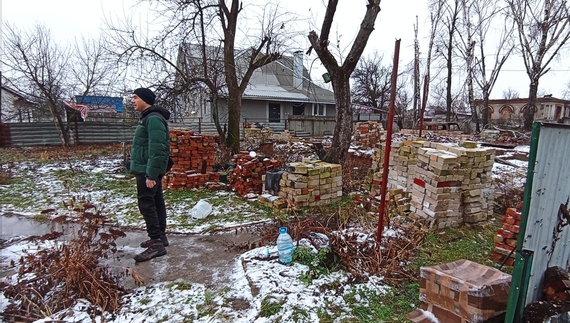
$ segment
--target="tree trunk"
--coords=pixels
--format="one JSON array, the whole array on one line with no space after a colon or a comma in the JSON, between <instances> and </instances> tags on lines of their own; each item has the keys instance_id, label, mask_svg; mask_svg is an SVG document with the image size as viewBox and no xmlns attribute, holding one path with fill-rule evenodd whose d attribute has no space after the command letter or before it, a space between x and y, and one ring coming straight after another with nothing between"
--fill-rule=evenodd
<instances>
[{"instance_id":1,"label":"tree trunk","mask_svg":"<svg viewBox=\"0 0 570 323\"><path fill-rule=\"evenodd\" d=\"M60 139L60 141L64 147L68 147L70 143L69 137L69 133L68 128L64 127L63 121L57 110L57 108L54 104L50 103L48 103L49 105L49 109L52 115L52 118L56 127L56 131L58 132Z\"/></svg>"},{"instance_id":2,"label":"tree trunk","mask_svg":"<svg viewBox=\"0 0 570 323\"><path fill-rule=\"evenodd\" d=\"M380 0L369 0L366 8L366 12L357 35L347 56L341 67L328 48L329 42L329 35L335 12L338 4L338 0L329 0L320 35L319 37L315 31L310 31L308 37L312 47L316 52L330 75L333 87L337 112L336 121L332 144L330 151L321 159L327 162L343 164L349 148L352 135L352 124L353 112L351 106L350 86L349 79L357 64L368 41L370 35L374 29L375 21L380 10Z\"/></svg>"},{"instance_id":3,"label":"tree trunk","mask_svg":"<svg viewBox=\"0 0 570 323\"><path fill-rule=\"evenodd\" d=\"M524 129L528 131L532 130L532 125L534 121L534 117L536 110L536 103L538 87L538 78L531 81L529 88L529 97L527 113L524 116Z\"/></svg>"},{"instance_id":4,"label":"tree trunk","mask_svg":"<svg viewBox=\"0 0 570 323\"><path fill-rule=\"evenodd\" d=\"M226 133L220 124L218 106L218 97L217 95L212 93L210 96L211 103L212 107L212 115L217 132L219 136L219 142L222 143L226 144Z\"/></svg>"},{"instance_id":5,"label":"tree trunk","mask_svg":"<svg viewBox=\"0 0 570 323\"><path fill-rule=\"evenodd\" d=\"M234 91L230 91L228 98L228 127L226 141L226 146L233 149L231 150L235 153L239 152L240 148L240 135L239 131L241 111L241 93Z\"/></svg>"},{"instance_id":6,"label":"tree trunk","mask_svg":"<svg viewBox=\"0 0 570 323\"><path fill-rule=\"evenodd\" d=\"M353 111L351 107L350 84L349 82L350 74L337 75L337 78L333 78L332 83L336 105L336 121L331 148L322 160L326 162L343 164L346 158L352 135L353 129Z\"/></svg>"},{"instance_id":7,"label":"tree trunk","mask_svg":"<svg viewBox=\"0 0 570 323\"><path fill-rule=\"evenodd\" d=\"M446 122L451 122L452 100L452 60L451 56L453 53L452 46L453 36L453 32L450 32L450 37L448 46L447 72L446 95Z\"/></svg>"},{"instance_id":8,"label":"tree trunk","mask_svg":"<svg viewBox=\"0 0 570 323\"><path fill-rule=\"evenodd\" d=\"M488 119L489 113L489 92L485 90L483 92L483 108L484 106L483 113L483 127L485 128L486 126L489 122L489 117Z\"/></svg>"}]
</instances>

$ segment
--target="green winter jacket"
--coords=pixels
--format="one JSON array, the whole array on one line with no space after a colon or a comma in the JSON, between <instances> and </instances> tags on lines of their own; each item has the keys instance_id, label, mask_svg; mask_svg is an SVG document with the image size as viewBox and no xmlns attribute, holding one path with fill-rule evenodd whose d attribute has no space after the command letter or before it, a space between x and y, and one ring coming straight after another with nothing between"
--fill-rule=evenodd
<instances>
[{"instance_id":1,"label":"green winter jacket","mask_svg":"<svg viewBox=\"0 0 570 323\"><path fill-rule=\"evenodd\" d=\"M158 176L166 174L169 157L170 141L167 122L170 116L170 112L161 106L154 105L142 112L141 116L134 134L131 151L131 156L130 171L134 174L145 174L148 179L156 180Z\"/></svg>"}]
</instances>

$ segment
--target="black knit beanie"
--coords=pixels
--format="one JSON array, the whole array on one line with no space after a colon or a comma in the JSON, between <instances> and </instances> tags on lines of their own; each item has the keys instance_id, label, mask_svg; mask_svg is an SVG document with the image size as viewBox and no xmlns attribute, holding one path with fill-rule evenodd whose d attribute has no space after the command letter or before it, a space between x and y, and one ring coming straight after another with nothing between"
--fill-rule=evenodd
<instances>
[{"instance_id":1,"label":"black knit beanie","mask_svg":"<svg viewBox=\"0 0 570 323\"><path fill-rule=\"evenodd\" d=\"M155 102L156 96L150 89L146 88L138 88L133 91L133 94L135 94L144 101L152 106Z\"/></svg>"}]
</instances>

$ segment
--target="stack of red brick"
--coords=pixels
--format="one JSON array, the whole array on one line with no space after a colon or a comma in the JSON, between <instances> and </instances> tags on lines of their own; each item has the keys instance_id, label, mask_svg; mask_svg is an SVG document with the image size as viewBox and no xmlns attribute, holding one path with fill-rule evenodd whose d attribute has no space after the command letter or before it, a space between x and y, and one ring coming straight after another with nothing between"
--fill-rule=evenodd
<instances>
[{"instance_id":1,"label":"stack of red brick","mask_svg":"<svg viewBox=\"0 0 570 323\"><path fill-rule=\"evenodd\" d=\"M379 144L381 140L381 134L383 131L383 127L381 123L374 121L370 121L366 122L361 122L357 123L354 132L354 144L366 147L373 148Z\"/></svg>"},{"instance_id":2,"label":"stack of red brick","mask_svg":"<svg viewBox=\"0 0 570 323\"><path fill-rule=\"evenodd\" d=\"M516 208L508 208L502 220L503 228L499 229L495 238L495 247L491 258L496 262L501 264L504 263L510 266L514 266L515 253L520 225L522 203Z\"/></svg>"},{"instance_id":3,"label":"stack of red brick","mask_svg":"<svg viewBox=\"0 0 570 323\"><path fill-rule=\"evenodd\" d=\"M177 189L206 187L208 182L219 182L219 174L213 171L215 146L217 135L208 135L196 134L191 130L176 130L174 129L170 131L170 152L174 165L170 172L163 178L163 186L170 189Z\"/></svg>"},{"instance_id":4,"label":"stack of red brick","mask_svg":"<svg viewBox=\"0 0 570 323\"><path fill-rule=\"evenodd\" d=\"M228 182L233 190L245 199L248 193L261 194L263 187L263 177L269 170L281 168L278 160L268 157L261 153L251 156L249 151L243 151L235 156L234 168L229 173Z\"/></svg>"}]
</instances>

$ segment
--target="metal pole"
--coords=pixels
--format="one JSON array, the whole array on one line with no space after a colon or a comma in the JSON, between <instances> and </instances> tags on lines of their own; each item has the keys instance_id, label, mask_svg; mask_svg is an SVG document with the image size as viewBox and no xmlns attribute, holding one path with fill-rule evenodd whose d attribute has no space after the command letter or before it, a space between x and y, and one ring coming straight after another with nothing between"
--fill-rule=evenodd
<instances>
[{"instance_id":1,"label":"metal pole","mask_svg":"<svg viewBox=\"0 0 570 323\"><path fill-rule=\"evenodd\" d=\"M425 75L424 80L424 84L422 102L420 117L419 130L419 135L417 136L421 137L422 136L423 124L423 119L425 111L427 99L427 94L429 79L428 80L428 75Z\"/></svg>"},{"instance_id":2,"label":"metal pole","mask_svg":"<svg viewBox=\"0 0 570 323\"><path fill-rule=\"evenodd\" d=\"M376 241L380 245L383 232L383 227L386 198L386 193L388 174L388 170L392 136L392 126L394 117L395 105L395 100L397 84L398 63L399 59L400 39L397 39L395 45L393 68L391 79L391 85L390 102L387 126L386 148L385 150L381 188L381 200L379 210L379 215L377 233Z\"/></svg>"}]
</instances>

